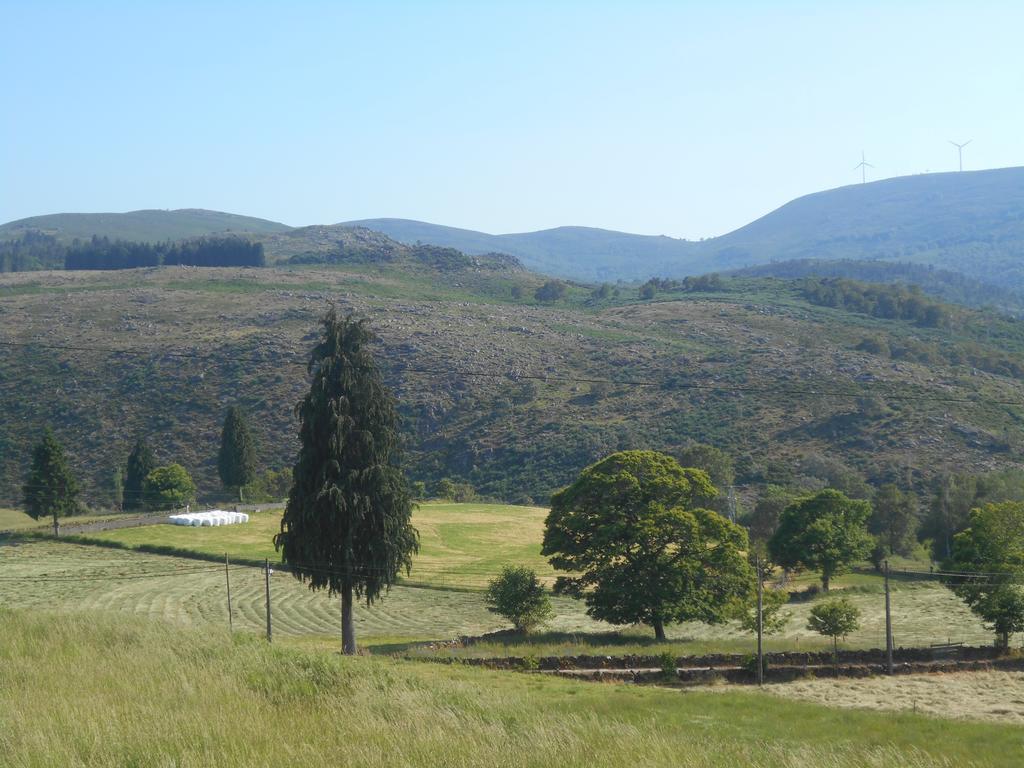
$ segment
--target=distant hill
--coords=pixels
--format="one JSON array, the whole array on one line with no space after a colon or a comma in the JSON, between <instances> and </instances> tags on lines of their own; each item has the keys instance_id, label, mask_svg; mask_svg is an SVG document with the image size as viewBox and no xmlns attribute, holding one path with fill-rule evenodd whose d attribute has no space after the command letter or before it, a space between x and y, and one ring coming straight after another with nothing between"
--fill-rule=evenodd
<instances>
[{"instance_id":1,"label":"distant hill","mask_svg":"<svg viewBox=\"0 0 1024 768\"><path fill-rule=\"evenodd\" d=\"M566 227L529 233L494 235L400 219L374 219L348 223L380 231L401 242L423 242L457 248L471 254L499 250L519 257L529 269L584 280L645 279L652 276L675 277L754 266L777 260L806 259L879 259L934 265L1004 288L1024 291L1024 167L983 171L918 175L844 187L804 196L727 235L698 242L579 227Z\"/></svg>"},{"instance_id":2,"label":"distant hill","mask_svg":"<svg viewBox=\"0 0 1024 768\"><path fill-rule=\"evenodd\" d=\"M1024 167L971 172L931 174L889 179L868 184L854 185L804 196L727 235L703 242L710 268L724 269L749 266L777 259L872 259L901 260L938 266L1001 285L1024 286Z\"/></svg>"},{"instance_id":3,"label":"distant hill","mask_svg":"<svg viewBox=\"0 0 1024 768\"><path fill-rule=\"evenodd\" d=\"M717 271L728 271L789 260L846 260L899 262L934 266L1024 296L1024 167L971 172L928 174L848 186L804 196L729 234L699 242L584 227L562 227L540 231L497 235L403 219L371 219L297 229L261 219L195 209L168 211L149 210L120 214L60 214L23 219L0 226L0 240L15 238L34 229L68 241L97 234L119 239L156 241L227 232L243 233L266 242L268 254L294 255L312 241L336 242L345 227L366 228L408 245L419 243L456 249L470 255L502 253L517 257L529 270L584 281L644 280L654 276L675 278Z\"/></svg>"},{"instance_id":4,"label":"distant hill","mask_svg":"<svg viewBox=\"0 0 1024 768\"><path fill-rule=\"evenodd\" d=\"M150 242L157 242L226 233L276 233L292 229L287 225L258 218L201 209L180 209L176 210L142 210L124 213L61 213L26 218L0 225L0 240L17 238L28 231L40 231L54 236L68 243L75 238L86 239L96 235L117 239Z\"/></svg>"},{"instance_id":5,"label":"distant hill","mask_svg":"<svg viewBox=\"0 0 1024 768\"><path fill-rule=\"evenodd\" d=\"M503 252L518 257L527 268L548 274L583 280L639 280L655 275L674 275L692 274L704 271L698 243L662 236L647 236L587 227L562 227L534 232L497 235L409 220L384 218L345 222L345 226L357 226L381 232L396 240L406 243L422 242L454 248L472 254Z\"/></svg>"}]
</instances>

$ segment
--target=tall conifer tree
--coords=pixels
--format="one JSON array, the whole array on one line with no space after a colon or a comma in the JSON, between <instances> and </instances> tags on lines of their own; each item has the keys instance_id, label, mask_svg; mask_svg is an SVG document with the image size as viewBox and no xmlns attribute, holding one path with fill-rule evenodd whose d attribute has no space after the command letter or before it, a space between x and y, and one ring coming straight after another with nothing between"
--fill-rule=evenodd
<instances>
[{"instance_id":1,"label":"tall conifer tree","mask_svg":"<svg viewBox=\"0 0 1024 768\"><path fill-rule=\"evenodd\" d=\"M58 532L58 517L73 514L77 504L78 487L68 465L64 450L48 427L44 432L42 439L33 452L30 472L23 489L25 509L28 514L37 520L52 515L55 536Z\"/></svg>"},{"instance_id":2,"label":"tall conifer tree","mask_svg":"<svg viewBox=\"0 0 1024 768\"><path fill-rule=\"evenodd\" d=\"M323 336L312 352L308 367L312 380L309 393L298 406L300 447L286 509L275 544L298 578L315 590L324 589L341 596L343 652L351 654L356 651L353 617L353 595L370 605L394 584L401 570L410 571L412 555L418 550L418 533L411 524L412 501L405 479L398 466L400 437L394 398L385 385L368 345L374 338L364 321L339 317L333 307L323 319Z\"/></svg>"},{"instance_id":3,"label":"tall conifer tree","mask_svg":"<svg viewBox=\"0 0 1024 768\"><path fill-rule=\"evenodd\" d=\"M234 489L238 494L241 501L241 487L254 482L256 475L256 466L255 445L241 409L236 406L230 406L227 411L223 427L218 462L218 472L223 485L227 489Z\"/></svg>"},{"instance_id":4,"label":"tall conifer tree","mask_svg":"<svg viewBox=\"0 0 1024 768\"><path fill-rule=\"evenodd\" d=\"M123 493L123 503L125 509L140 509L144 503L144 480L158 465L152 451L142 438L139 438L130 453L127 461Z\"/></svg>"}]
</instances>

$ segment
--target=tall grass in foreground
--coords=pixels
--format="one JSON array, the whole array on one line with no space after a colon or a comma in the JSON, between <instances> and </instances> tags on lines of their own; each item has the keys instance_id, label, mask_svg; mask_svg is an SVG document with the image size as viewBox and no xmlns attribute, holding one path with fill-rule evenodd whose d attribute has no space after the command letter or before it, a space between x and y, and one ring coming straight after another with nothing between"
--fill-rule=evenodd
<instances>
[{"instance_id":1,"label":"tall grass in foreground","mask_svg":"<svg viewBox=\"0 0 1024 768\"><path fill-rule=\"evenodd\" d=\"M349 658L269 647L253 637L180 630L164 623L83 613L45 614L0 610L0 765L16 768L32 766L338 766L730 766L908 767L1016 764L1024 743L1024 730L999 725L944 722L919 716L846 712L749 693L721 694L580 683L533 675L502 673L366 657Z\"/></svg>"}]
</instances>

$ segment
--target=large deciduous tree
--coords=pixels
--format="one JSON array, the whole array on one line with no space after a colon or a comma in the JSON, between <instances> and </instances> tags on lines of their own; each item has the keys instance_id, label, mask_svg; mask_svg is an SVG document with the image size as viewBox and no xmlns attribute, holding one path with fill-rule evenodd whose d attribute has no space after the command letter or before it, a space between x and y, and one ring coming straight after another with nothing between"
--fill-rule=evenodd
<instances>
[{"instance_id":1,"label":"large deciduous tree","mask_svg":"<svg viewBox=\"0 0 1024 768\"><path fill-rule=\"evenodd\" d=\"M828 591L832 577L843 572L848 565L868 556L873 542L865 527L871 512L871 505L864 501L851 499L841 492L833 489L826 489L813 495L797 500L783 510L777 530L769 541L769 551L773 562L785 568L803 568L820 571L823 590Z\"/></svg>"},{"instance_id":2,"label":"large deciduous tree","mask_svg":"<svg viewBox=\"0 0 1024 768\"><path fill-rule=\"evenodd\" d=\"M64 449L51 430L47 427L40 442L33 451L30 471L23 488L23 500L26 512L36 520L46 517L52 517L55 536L59 529L58 517L73 514L77 506L78 485L69 468Z\"/></svg>"},{"instance_id":3,"label":"large deciduous tree","mask_svg":"<svg viewBox=\"0 0 1024 768\"><path fill-rule=\"evenodd\" d=\"M383 382L369 345L375 339L363 319L339 318L334 307L324 316L322 337L313 350L307 367L312 379L309 392L298 406L300 450L293 471L293 482L275 546L295 575L313 589L341 595L343 652L356 653L352 597L365 599L369 606L393 585L401 571L409 572L412 556L418 549L418 535L411 523L412 503L406 481L398 465L400 442L397 413L393 396Z\"/></svg>"},{"instance_id":4,"label":"large deciduous tree","mask_svg":"<svg viewBox=\"0 0 1024 768\"><path fill-rule=\"evenodd\" d=\"M241 497L241 488L253 482L256 477L256 465L255 444L241 409L236 406L230 406L227 410L222 431L220 450L218 456L218 473L224 488L232 490Z\"/></svg>"},{"instance_id":5,"label":"large deciduous tree","mask_svg":"<svg viewBox=\"0 0 1024 768\"><path fill-rule=\"evenodd\" d=\"M126 464L123 494L124 509L139 509L145 504L144 485L146 477L158 466L152 451L142 438L138 438L130 453Z\"/></svg>"},{"instance_id":6,"label":"large deciduous tree","mask_svg":"<svg viewBox=\"0 0 1024 768\"><path fill-rule=\"evenodd\" d=\"M745 556L746 531L711 510L693 507L694 499L711 499L717 494L705 471L683 468L673 457L651 451L627 451L614 454L584 470L572 485L554 495L547 519L542 551L556 569L573 573L556 580L555 591L585 600L590 616L616 624L645 623L653 628L657 639L665 639L665 624L690 620L717 623L732 616L730 608L752 588L754 574Z\"/></svg>"},{"instance_id":7,"label":"large deciduous tree","mask_svg":"<svg viewBox=\"0 0 1024 768\"><path fill-rule=\"evenodd\" d=\"M944 568L948 573L963 574L977 573L977 576L953 575L945 577L947 585L996 633L997 645L1002 648L1008 647L1010 634L1024 631L1024 529L1024 502L1004 502L987 504L970 512L969 528L953 536L951 556L944 562Z\"/></svg>"}]
</instances>

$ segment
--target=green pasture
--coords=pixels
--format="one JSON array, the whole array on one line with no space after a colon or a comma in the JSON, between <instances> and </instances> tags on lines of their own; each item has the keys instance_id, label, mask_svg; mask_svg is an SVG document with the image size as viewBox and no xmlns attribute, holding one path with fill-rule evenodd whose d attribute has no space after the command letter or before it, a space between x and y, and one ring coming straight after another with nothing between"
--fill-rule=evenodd
<instances>
[{"instance_id":1,"label":"green pasture","mask_svg":"<svg viewBox=\"0 0 1024 768\"><path fill-rule=\"evenodd\" d=\"M29 516L18 510L6 508L0 508L0 530L17 530L36 526L40 524Z\"/></svg>"},{"instance_id":2,"label":"green pasture","mask_svg":"<svg viewBox=\"0 0 1024 768\"><path fill-rule=\"evenodd\" d=\"M421 504L414 514L413 521L420 533L421 549L407 583L444 587L481 589L507 564L524 564L534 568L549 580L553 580L553 571L539 552L547 510L543 508L493 504L471 503L462 504L429 502ZM281 561L272 544L273 536L280 530L281 510L254 513L247 524L216 527L197 527L158 525L89 534L89 538L120 543L127 546L166 546L220 556L225 553L237 559Z\"/></svg>"},{"instance_id":3,"label":"green pasture","mask_svg":"<svg viewBox=\"0 0 1024 768\"><path fill-rule=\"evenodd\" d=\"M22 511L8 508L0 508L0 531L9 530L15 531L36 528L43 530L52 530L52 523L50 518L35 520ZM117 518L124 515L116 513L106 513L104 514L94 514L60 518L60 526L72 526L85 523Z\"/></svg>"},{"instance_id":4,"label":"green pasture","mask_svg":"<svg viewBox=\"0 0 1024 768\"><path fill-rule=\"evenodd\" d=\"M753 691L716 692L582 683L548 677L285 649L245 636L183 629L158 622L108 618L91 613L65 614L0 610L0 723L0 752L4 766L209 766L224 768L259 765L348 766L660 766L714 768L718 766L820 766L824 768L930 768L934 766L1016 766L1024 744L1024 729L992 723L963 723L911 714L836 710L815 704L773 699Z\"/></svg>"}]
</instances>

